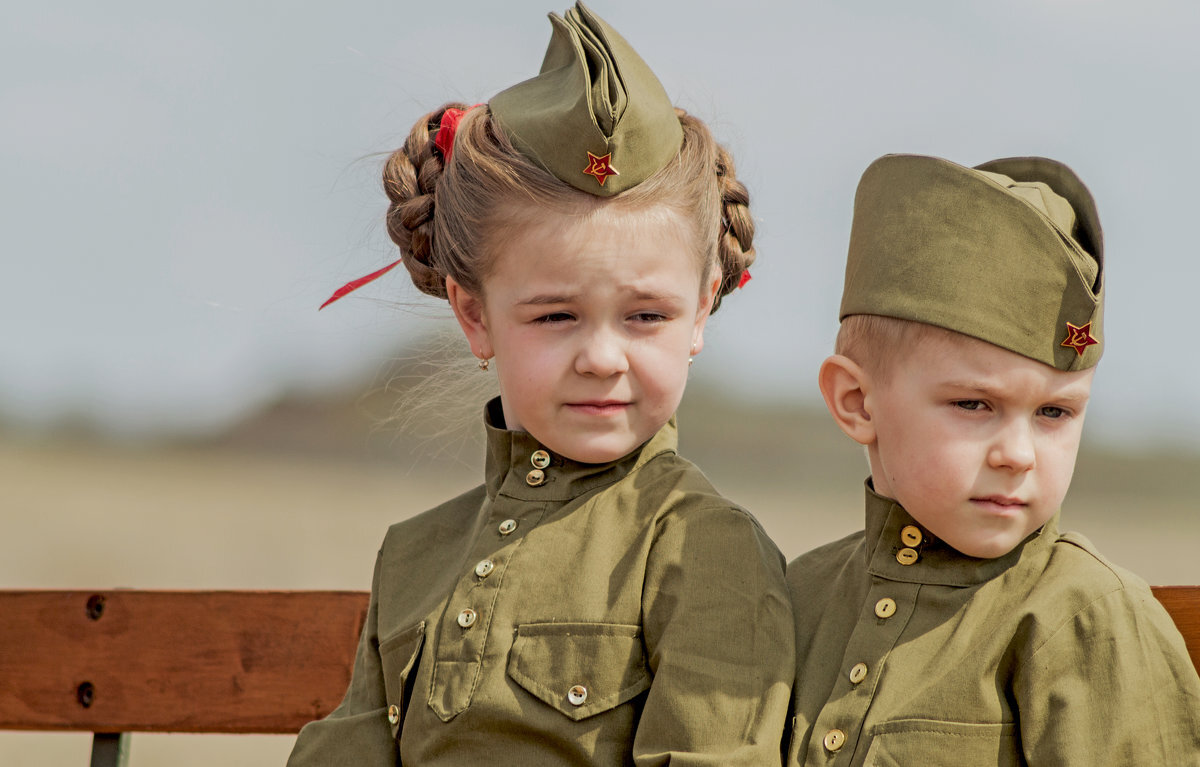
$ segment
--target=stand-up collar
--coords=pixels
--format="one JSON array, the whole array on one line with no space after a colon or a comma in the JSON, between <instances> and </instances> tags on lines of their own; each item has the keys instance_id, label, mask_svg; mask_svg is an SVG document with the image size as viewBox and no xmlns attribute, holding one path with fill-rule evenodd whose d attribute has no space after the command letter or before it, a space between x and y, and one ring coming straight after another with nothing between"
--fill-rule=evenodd
<instances>
[{"instance_id":1,"label":"stand-up collar","mask_svg":"<svg viewBox=\"0 0 1200 767\"><path fill-rule=\"evenodd\" d=\"M676 452L677 432L674 417L643 445L616 461L600 464L584 464L561 456L544 447L530 433L506 430L499 397L494 398L485 405L485 421L487 440L485 483L489 498L503 495L520 500L543 501L568 501L594 489L614 483L655 456L667 452Z\"/></svg>"},{"instance_id":2,"label":"stand-up collar","mask_svg":"<svg viewBox=\"0 0 1200 767\"><path fill-rule=\"evenodd\" d=\"M1005 555L990 559L970 557L958 551L934 536L911 516L900 504L875 492L869 478L866 483L866 503L865 540L868 568L871 574L892 580L914 583L956 586L968 586L982 583L999 575L1027 556L1035 556L1057 539L1058 512L1040 528Z\"/></svg>"}]
</instances>

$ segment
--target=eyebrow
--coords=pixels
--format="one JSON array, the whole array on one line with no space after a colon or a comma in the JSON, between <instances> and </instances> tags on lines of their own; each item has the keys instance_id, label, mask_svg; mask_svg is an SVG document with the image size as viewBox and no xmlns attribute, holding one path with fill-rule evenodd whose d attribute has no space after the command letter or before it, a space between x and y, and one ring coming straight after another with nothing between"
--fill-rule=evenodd
<instances>
[{"instance_id":1,"label":"eyebrow","mask_svg":"<svg viewBox=\"0 0 1200 767\"><path fill-rule=\"evenodd\" d=\"M977 381L965 380L963 381L948 381L941 384L948 389L963 390L987 396L997 396L1005 393L983 382ZM1071 403L1084 402L1090 399L1090 392L1074 392L1069 389L1060 394L1054 394L1047 399Z\"/></svg>"},{"instance_id":2,"label":"eyebrow","mask_svg":"<svg viewBox=\"0 0 1200 767\"><path fill-rule=\"evenodd\" d=\"M539 294L518 301L517 306L534 306L553 305L571 303L581 300L581 296L577 294ZM661 292L642 290L633 290L632 297L638 301L658 301L663 300L672 301L679 300L680 296L676 293L670 292Z\"/></svg>"}]
</instances>

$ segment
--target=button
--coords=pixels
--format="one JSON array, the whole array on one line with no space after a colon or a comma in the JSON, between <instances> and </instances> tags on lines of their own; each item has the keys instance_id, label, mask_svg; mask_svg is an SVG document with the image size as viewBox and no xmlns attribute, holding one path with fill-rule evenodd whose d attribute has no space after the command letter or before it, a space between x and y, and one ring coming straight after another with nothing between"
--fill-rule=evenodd
<instances>
[{"instance_id":1,"label":"button","mask_svg":"<svg viewBox=\"0 0 1200 767\"><path fill-rule=\"evenodd\" d=\"M466 608L459 613L457 617L457 623L464 629L469 628L476 622L477 614L472 608Z\"/></svg>"},{"instance_id":2,"label":"button","mask_svg":"<svg viewBox=\"0 0 1200 767\"><path fill-rule=\"evenodd\" d=\"M517 529L518 524L516 520L512 519L507 519L500 523L498 527L498 530L501 535L509 535Z\"/></svg>"},{"instance_id":3,"label":"button","mask_svg":"<svg viewBox=\"0 0 1200 767\"><path fill-rule=\"evenodd\" d=\"M868 668L866 664L861 662L856 664L850 669L849 676L851 683L856 685L862 682L866 677L868 673Z\"/></svg>"},{"instance_id":4,"label":"button","mask_svg":"<svg viewBox=\"0 0 1200 767\"><path fill-rule=\"evenodd\" d=\"M874 609L877 616L885 619L890 617L895 614L897 608L896 603L893 599L884 597L877 601Z\"/></svg>"},{"instance_id":5,"label":"button","mask_svg":"<svg viewBox=\"0 0 1200 767\"><path fill-rule=\"evenodd\" d=\"M399 708L394 704L389 706L387 713L387 718L390 724L394 725L399 723L400 716L399 715Z\"/></svg>"},{"instance_id":6,"label":"button","mask_svg":"<svg viewBox=\"0 0 1200 767\"><path fill-rule=\"evenodd\" d=\"M572 686L567 694L568 702L575 706L579 706L583 705L587 698L588 692L585 686L579 685Z\"/></svg>"},{"instance_id":7,"label":"button","mask_svg":"<svg viewBox=\"0 0 1200 767\"><path fill-rule=\"evenodd\" d=\"M836 728L828 731L823 738L823 744L828 751L833 752L840 750L845 743L846 739L845 733L841 730Z\"/></svg>"},{"instance_id":8,"label":"button","mask_svg":"<svg viewBox=\"0 0 1200 767\"><path fill-rule=\"evenodd\" d=\"M922 533L917 526L909 525L902 528L900 534L901 542L908 547L914 547L922 543L923 539Z\"/></svg>"},{"instance_id":9,"label":"button","mask_svg":"<svg viewBox=\"0 0 1200 767\"><path fill-rule=\"evenodd\" d=\"M481 578L486 578L494 569L494 563L489 559L482 560L475 566L474 571L477 576Z\"/></svg>"},{"instance_id":10,"label":"button","mask_svg":"<svg viewBox=\"0 0 1200 767\"><path fill-rule=\"evenodd\" d=\"M906 566L914 564L919 558L918 552L914 549L905 547L899 550L896 554L896 560L902 565Z\"/></svg>"},{"instance_id":11,"label":"button","mask_svg":"<svg viewBox=\"0 0 1200 767\"><path fill-rule=\"evenodd\" d=\"M531 456L531 463L535 469L544 469L548 467L551 461L549 453L543 450L536 450Z\"/></svg>"},{"instance_id":12,"label":"button","mask_svg":"<svg viewBox=\"0 0 1200 767\"><path fill-rule=\"evenodd\" d=\"M527 474L526 479L527 484L530 486L536 487L545 483L545 473L539 469L533 469Z\"/></svg>"}]
</instances>

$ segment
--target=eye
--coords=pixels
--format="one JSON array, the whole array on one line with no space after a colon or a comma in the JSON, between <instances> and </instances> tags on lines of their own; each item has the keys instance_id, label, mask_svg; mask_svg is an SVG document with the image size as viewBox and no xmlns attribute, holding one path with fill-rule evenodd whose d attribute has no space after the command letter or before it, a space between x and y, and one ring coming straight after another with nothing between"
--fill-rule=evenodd
<instances>
[{"instance_id":1,"label":"eye","mask_svg":"<svg viewBox=\"0 0 1200 767\"><path fill-rule=\"evenodd\" d=\"M980 400L960 400L953 403L954 406L960 409L973 412L982 410L986 408L986 404Z\"/></svg>"},{"instance_id":2,"label":"eye","mask_svg":"<svg viewBox=\"0 0 1200 767\"><path fill-rule=\"evenodd\" d=\"M550 324L568 322L575 318L570 314L565 312L555 312L537 317L533 322L541 324Z\"/></svg>"},{"instance_id":3,"label":"eye","mask_svg":"<svg viewBox=\"0 0 1200 767\"><path fill-rule=\"evenodd\" d=\"M667 315L661 312L649 311L635 313L631 318L634 322L645 323L653 323L665 321L669 319Z\"/></svg>"},{"instance_id":4,"label":"eye","mask_svg":"<svg viewBox=\"0 0 1200 767\"><path fill-rule=\"evenodd\" d=\"M1068 411L1062 408L1054 406L1045 406L1039 409L1038 414L1044 417L1052 419L1058 419L1066 417L1070 415Z\"/></svg>"}]
</instances>

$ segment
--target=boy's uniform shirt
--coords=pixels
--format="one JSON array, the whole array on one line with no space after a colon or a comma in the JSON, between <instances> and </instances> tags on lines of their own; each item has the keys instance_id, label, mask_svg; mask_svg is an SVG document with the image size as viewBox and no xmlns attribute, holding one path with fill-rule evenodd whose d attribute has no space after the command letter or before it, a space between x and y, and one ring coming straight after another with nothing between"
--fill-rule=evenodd
<instances>
[{"instance_id":1,"label":"boy's uniform shirt","mask_svg":"<svg viewBox=\"0 0 1200 767\"><path fill-rule=\"evenodd\" d=\"M675 422L669 423L637 451L612 463L585 465L550 454L529 434L502 430L497 399L489 405L486 484L389 529L380 552L351 684L341 705L326 718L303 727L289 760L289 767L500 764L541 765L759 765L778 762L794 668L793 625L781 554L754 519L715 491L697 468L677 455Z\"/></svg>"},{"instance_id":2,"label":"boy's uniform shirt","mask_svg":"<svg viewBox=\"0 0 1200 767\"><path fill-rule=\"evenodd\" d=\"M1102 559L1082 536L1057 531L1057 515L1010 553L994 559L971 559L932 537L900 506L867 488L865 530L801 556L787 568L797 624L797 674L793 693L794 719L787 765L888 765L1081 765L1200 765L1200 681L1173 622L1142 580Z\"/></svg>"}]
</instances>

